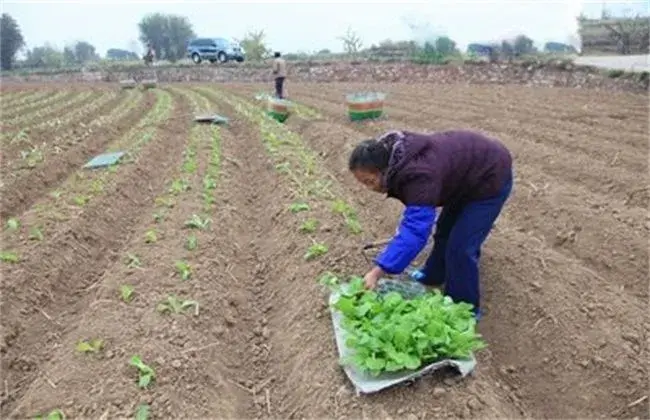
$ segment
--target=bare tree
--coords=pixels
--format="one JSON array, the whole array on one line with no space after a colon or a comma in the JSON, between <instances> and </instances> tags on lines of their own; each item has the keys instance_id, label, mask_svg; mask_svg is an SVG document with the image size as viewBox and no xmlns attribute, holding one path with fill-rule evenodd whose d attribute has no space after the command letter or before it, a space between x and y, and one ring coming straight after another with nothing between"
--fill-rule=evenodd
<instances>
[{"instance_id":1,"label":"bare tree","mask_svg":"<svg viewBox=\"0 0 650 420\"><path fill-rule=\"evenodd\" d=\"M358 54L361 49L363 44L359 36L349 27L347 30L345 35L339 38L343 43L344 51L349 54L354 56Z\"/></svg>"},{"instance_id":2,"label":"bare tree","mask_svg":"<svg viewBox=\"0 0 650 420\"><path fill-rule=\"evenodd\" d=\"M623 17L610 19L603 21L603 26L608 30L610 39L616 43L619 54L628 55L633 53L633 50L640 50L641 53L648 53L648 47L650 35L650 23L647 17L643 17L638 14L634 17L630 17L627 11Z\"/></svg>"}]
</instances>

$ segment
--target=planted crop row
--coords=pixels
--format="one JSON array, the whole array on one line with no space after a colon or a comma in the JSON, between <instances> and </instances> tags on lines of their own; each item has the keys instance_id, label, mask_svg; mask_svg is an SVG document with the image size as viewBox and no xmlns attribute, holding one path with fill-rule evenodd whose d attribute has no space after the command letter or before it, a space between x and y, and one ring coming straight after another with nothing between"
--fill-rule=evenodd
<instances>
[{"instance_id":1,"label":"planted crop row","mask_svg":"<svg viewBox=\"0 0 650 420\"><path fill-rule=\"evenodd\" d=\"M30 239L42 240L46 235L47 228L53 224L66 221L76 213L93 198L101 195L121 164L132 162L136 160L142 147L154 138L159 124L168 118L173 107L173 98L169 93L163 90L156 90L157 100L154 106L137 125L110 146L109 151L126 151L126 155L122 158L121 162L105 170L96 172L80 169L66 180L59 190L53 191L49 194L49 199L35 206L25 214L23 224L30 233ZM20 257L12 253L14 261Z\"/></svg>"},{"instance_id":2,"label":"planted crop row","mask_svg":"<svg viewBox=\"0 0 650 420\"><path fill-rule=\"evenodd\" d=\"M177 172L164 193L156 198L152 224L145 232L140 247L144 247L141 252L144 257L131 253L127 255L126 264L134 268L147 268L149 257L153 263L162 258L169 258L169 268L173 269L179 283L167 287L184 291L164 291L166 285L161 285L161 290L164 297L155 303L155 309L159 314L169 316L188 314L199 315L200 303L190 297L191 282L196 279L194 269L197 252L204 240L208 238L212 221L207 213L212 209L214 193L219 174L220 158L220 141L219 128L215 126L195 125L191 130L188 143L183 153L183 159ZM134 355L128 363L137 369L137 383L139 388L145 389L153 386L157 371L154 366L146 364L139 355ZM182 90L177 91L188 98L194 112L206 111L209 107L209 102L196 94ZM138 294L145 294L143 290L138 293L131 284L122 284L119 293L121 299L128 303ZM169 241L177 244L170 247L167 243L159 253L153 250L162 241ZM141 406L137 409L140 414L150 411L148 406ZM166 232L183 232L183 235L167 235Z\"/></svg>"},{"instance_id":3,"label":"planted crop row","mask_svg":"<svg viewBox=\"0 0 650 420\"><path fill-rule=\"evenodd\" d=\"M35 101L30 101L21 106L16 106L9 111L3 113L3 119L12 122L12 125L15 125L17 119L19 119L18 115L24 114L27 116L33 115L34 112L40 109L47 108L52 104L67 100L72 97L78 94L77 92L65 91L61 91L53 94L44 96Z\"/></svg>"},{"instance_id":4,"label":"planted crop row","mask_svg":"<svg viewBox=\"0 0 650 420\"><path fill-rule=\"evenodd\" d=\"M14 110L18 108L22 107L28 104L32 104L42 100L57 93L55 91L41 90L35 91L26 91L19 95L5 99L4 96L0 102L0 107L3 116L7 116L7 110Z\"/></svg>"},{"instance_id":5,"label":"planted crop row","mask_svg":"<svg viewBox=\"0 0 650 420\"><path fill-rule=\"evenodd\" d=\"M54 115L63 110L69 110L74 109L77 105L82 103L93 96L97 94L97 92L91 91L87 91L78 93L66 100L62 100L47 106L48 107L43 107L19 117L12 118L11 122L13 126L25 126L29 127L40 126L48 126L47 121L45 119L52 115ZM3 133L3 138L7 138L7 135Z\"/></svg>"},{"instance_id":6,"label":"planted crop row","mask_svg":"<svg viewBox=\"0 0 650 420\"><path fill-rule=\"evenodd\" d=\"M203 191L202 195L203 201L203 207L205 212L211 211L215 201L214 192L216 186L220 165L220 130L217 125L211 124L208 129L205 125L195 124L191 130L191 137L209 135L212 139L210 160L208 167L202 181ZM208 99L191 91L183 89L178 91L188 98L195 113L202 113L210 111L213 105Z\"/></svg>"},{"instance_id":7,"label":"planted crop row","mask_svg":"<svg viewBox=\"0 0 650 420\"><path fill-rule=\"evenodd\" d=\"M6 163L13 169L31 169L36 167L45 160L49 149L54 152L60 152L60 143L66 144L71 147L83 141L95 133L103 127L109 127L136 109L143 97L141 93L136 91L131 91L123 97L125 99L114 107L109 114L99 115L87 124L83 123L68 128L64 130L54 130L47 142L38 143L30 137L29 130L22 130L14 135L10 142L11 145L24 145L24 149L20 150L20 159L14 166L9 162Z\"/></svg>"},{"instance_id":8,"label":"planted crop row","mask_svg":"<svg viewBox=\"0 0 650 420\"><path fill-rule=\"evenodd\" d=\"M21 129L56 129L71 123L91 114L99 109L117 97L117 93L113 91L103 91L91 102L78 107L74 107L75 104L81 102L81 100L74 103L69 103L65 106L59 107L55 110L51 108L52 114L61 109L65 109L66 113L59 118L48 119L30 126L22 126ZM3 138L11 136L13 133L7 133L2 136Z\"/></svg>"},{"instance_id":9,"label":"planted crop row","mask_svg":"<svg viewBox=\"0 0 650 420\"><path fill-rule=\"evenodd\" d=\"M295 202L288 209L293 213L302 215L298 229L302 233L310 235L316 233L321 223L310 215L311 205L319 201L324 201L329 205L332 212L340 216L341 221L347 231L352 234L358 234L362 232L362 227L359 221L356 210L344 200L336 196L332 191L332 184L331 177L320 168L316 155L305 145L300 136L281 124L270 118L259 108L243 100L226 95L219 94L220 98L249 120L259 126L263 143L267 151L274 161L276 170L292 182ZM329 249L328 245L312 240L312 245L305 251L304 260L313 260L327 253ZM201 88L197 88L209 95L215 95L212 91Z\"/></svg>"}]
</instances>

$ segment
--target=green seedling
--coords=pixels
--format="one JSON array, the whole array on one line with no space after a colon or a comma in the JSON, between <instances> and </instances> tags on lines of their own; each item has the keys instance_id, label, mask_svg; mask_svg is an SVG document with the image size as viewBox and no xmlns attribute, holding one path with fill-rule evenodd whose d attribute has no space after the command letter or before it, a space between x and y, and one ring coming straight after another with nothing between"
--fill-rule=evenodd
<instances>
[{"instance_id":1,"label":"green seedling","mask_svg":"<svg viewBox=\"0 0 650 420\"><path fill-rule=\"evenodd\" d=\"M164 220L165 216L165 212L161 210L161 211L156 212L153 214L153 218L155 223L159 223Z\"/></svg>"},{"instance_id":2,"label":"green seedling","mask_svg":"<svg viewBox=\"0 0 650 420\"><path fill-rule=\"evenodd\" d=\"M42 232L39 227L35 226L30 228L28 238L31 240L41 241L45 238Z\"/></svg>"},{"instance_id":3,"label":"green seedling","mask_svg":"<svg viewBox=\"0 0 650 420\"><path fill-rule=\"evenodd\" d=\"M186 249L191 251L192 250L196 249L198 245L198 241L197 237L193 234L192 234L187 238L186 245Z\"/></svg>"},{"instance_id":4,"label":"green seedling","mask_svg":"<svg viewBox=\"0 0 650 420\"><path fill-rule=\"evenodd\" d=\"M328 251L328 246L324 244L320 243L314 243L314 244L310 246L304 256L305 261L310 261L319 257L327 253Z\"/></svg>"},{"instance_id":5,"label":"green seedling","mask_svg":"<svg viewBox=\"0 0 650 420\"><path fill-rule=\"evenodd\" d=\"M38 163L44 161L44 156L41 150L35 147L31 149L26 151L25 150L21 151L21 158L27 162L27 167L31 168L35 167Z\"/></svg>"},{"instance_id":6,"label":"green seedling","mask_svg":"<svg viewBox=\"0 0 650 420\"><path fill-rule=\"evenodd\" d=\"M65 420L65 416L63 412L59 409L55 409L51 411L46 415L38 415L34 417L34 420Z\"/></svg>"},{"instance_id":7,"label":"green seedling","mask_svg":"<svg viewBox=\"0 0 650 420\"><path fill-rule=\"evenodd\" d=\"M211 206L216 202L216 198L208 191L210 190L206 190L202 195L204 202L204 209L207 213L211 210Z\"/></svg>"},{"instance_id":8,"label":"green seedling","mask_svg":"<svg viewBox=\"0 0 650 420\"><path fill-rule=\"evenodd\" d=\"M187 262L183 261L176 261L175 264L175 268L177 272L180 276L183 281L188 280L191 276L191 268L189 264Z\"/></svg>"},{"instance_id":9,"label":"green seedling","mask_svg":"<svg viewBox=\"0 0 650 420\"><path fill-rule=\"evenodd\" d=\"M193 214L191 218L187 221L185 222L184 226L193 229L198 229L205 230L210 225L211 221L211 219L207 218L203 219L199 216L195 214Z\"/></svg>"},{"instance_id":10,"label":"green seedling","mask_svg":"<svg viewBox=\"0 0 650 420\"><path fill-rule=\"evenodd\" d=\"M188 181L184 179L179 179L173 181L170 188L169 187L169 192L174 195L177 195L190 189L190 185Z\"/></svg>"},{"instance_id":11,"label":"green seedling","mask_svg":"<svg viewBox=\"0 0 650 420\"><path fill-rule=\"evenodd\" d=\"M16 218L11 218L7 220L6 225L6 229L12 231L18 230L19 229L21 225L20 221Z\"/></svg>"},{"instance_id":12,"label":"green seedling","mask_svg":"<svg viewBox=\"0 0 650 420\"><path fill-rule=\"evenodd\" d=\"M101 179L95 179L91 184L91 188L90 186L91 191L95 194L98 194L102 192L104 188L103 184Z\"/></svg>"},{"instance_id":13,"label":"green seedling","mask_svg":"<svg viewBox=\"0 0 650 420\"><path fill-rule=\"evenodd\" d=\"M170 313L177 314L184 313L188 308L194 307L194 313L197 317L199 313L199 305L197 301L191 300L183 300L176 297L172 295L167 297L167 299L159 303L156 308L158 312L163 313Z\"/></svg>"},{"instance_id":14,"label":"green seedling","mask_svg":"<svg viewBox=\"0 0 650 420\"><path fill-rule=\"evenodd\" d=\"M129 268L136 268L141 267L141 262L138 256L134 254L128 253L126 257L126 266Z\"/></svg>"},{"instance_id":15,"label":"green seedling","mask_svg":"<svg viewBox=\"0 0 650 420\"><path fill-rule=\"evenodd\" d=\"M135 420L148 420L150 411L150 406L146 404L142 404L137 407L135 415Z\"/></svg>"},{"instance_id":16,"label":"green seedling","mask_svg":"<svg viewBox=\"0 0 650 420\"><path fill-rule=\"evenodd\" d=\"M306 203L302 202L298 202L296 203L292 203L289 207L289 211L294 214L305 211L309 211L310 209L309 205Z\"/></svg>"},{"instance_id":17,"label":"green seedling","mask_svg":"<svg viewBox=\"0 0 650 420\"><path fill-rule=\"evenodd\" d=\"M197 153L193 150L186 150L184 154L186 158L182 166L182 171L186 173L195 173L197 169L197 163L195 158L196 154Z\"/></svg>"},{"instance_id":18,"label":"green seedling","mask_svg":"<svg viewBox=\"0 0 650 420\"><path fill-rule=\"evenodd\" d=\"M173 198L159 197L155 199L155 205L158 206L163 206L169 208L170 208L174 207L175 203L174 199Z\"/></svg>"},{"instance_id":19,"label":"green seedling","mask_svg":"<svg viewBox=\"0 0 650 420\"><path fill-rule=\"evenodd\" d=\"M20 260L19 256L15 252L7 251L0 251L0 261L6 262L9 263L18 263Z\"/></svg>"},{"instance_id":20,"label":"green seedling","mask_svg":"<svg viewBox=\"0 0 650 420\"><path fill-rule=\"evenodd\" d=\"M104 345L104 341L100 339L93 339L89 340L83 340L77 343L76 350L81 353L98 353L103 349Z\"/></svg>"},{"instance_id":21,"label":"green seedling","mask_svg":"<svg viewBox=\"0 0 650 420\"><path fill-rule=\"evenodd\" d=\"M352 213L354 213L354 211L347 203L340 199L336 199L332 204L331 208L332 210L335 214L348 215Z\"/></svg>"},{"instance_id":22,"label":"green seedling","mask_svg":"<svg viewBox=\"0 0 650 420\"><path fill-rule=\"evenodd\" d=\"M145 243L149 243L149 244L157 242L157 235L156 231L152 229L153 230L148 230L145 234Z\"/></svg>"},{"instance_id":23,"label":"green seedling","mask_svg":"<svg viewBox=\"0 0 650 420\"><path fill-rule=\"evenodd\" d=\"M328 271L324 273L319 277L318 282L321 285L326 286L330 288L338 286L340 284L338 276L331 272Z\"/></svg>"},{"instance_id":24,"label":"green seedling","mask_svg":"<svg viewBox=\"0 0 650 420\"><path fill-rule=\"evenodd\" d=\"M317 197L325 199L332 199L333 195L330 190L331 186L331 181L317 180L310 183L307 187L306 193L311 196Z\"/></svg>"},{"instance_id":25,"label":"green seedling","mask_svg":"<svg viewBox=\"0 0 650 420\"><path fill-rule=\"evenodd\" d=\"M144 363L138 355L135 355L130 358L129 365L136 367L138 370L139 375L138 380L138 386L142 389L146 389L154 381L155 377L155 373L154 369Z\"/></svg>"},{"instance_id":26,"label":"green seedling","mask_svg":"<svg viewBox=\"0 0 650 420\"><path fill-rule=\"evenodd\" d=\"M61 191L53 191L49 194L51 198L57 199L61 197L62 193Z\"/></svg>"},{"instance_id":27,"label":"green seedling","mask_svg":"<svg viewBox=\"0 0 650 420\"><path fill-rule=\"evenodd\" d=\"M83 206L89 201L89 197L80 195L79 196L75 196L73 199L74 204L75 204L78 206Z\"/></svg>"},{"instance_id":28,"label":"green seedling","mask_svg":"<svg viewBox=\"0 0 650 420\"><path fill-rule=\"evenodd\" d=\"M312 233L316 231L318 227L319 223L318 220L314 219L306 219L301 225L299 229L300 233Z\"/></svg>"},{"instance_id":29,"label":"green seedling","mask_svg":"<svg viewBox=\"0 0 650 420\"><path fill-rule=\"evenodd\" d=\"M134 288L130 285L125 284L120 286L120 297L123 302L128 303L133 299L134 292Z\"/></svg>"},{"instance_id":30,"label":"green seedling","mask_svg":"<svg viewBox=\"0 0 650 420\"><path fill-rule=\"evenodd\" d=\"M360 223L356 218L350 217L346 217L345 220L346 225L349 231L354 234L358 234L362 233L363 230Z\"/></svg>"},{"instance_id":31,"label":"green seedling","mask_svg":"<svg viewBox=\"0 0 650 420\"><path fill-rule=\"evenodd\" d=\"M211 190L216 189L217 185L217 184L216 180L211 177L210 175L206 175L203 179L203 188L206 190Z\"/></svg>"},{"instance_id":32,"label":"green seedling","mask_svg":"<svg viewBox=\"0 0 650 420\"><path fill-rule=\"evenodd\" d=\"M290 172L290 163L288 162L284 162L276 165L275 164L275 168L279 173L283 174L286 174Z\"/></svg>"}]
</instances>

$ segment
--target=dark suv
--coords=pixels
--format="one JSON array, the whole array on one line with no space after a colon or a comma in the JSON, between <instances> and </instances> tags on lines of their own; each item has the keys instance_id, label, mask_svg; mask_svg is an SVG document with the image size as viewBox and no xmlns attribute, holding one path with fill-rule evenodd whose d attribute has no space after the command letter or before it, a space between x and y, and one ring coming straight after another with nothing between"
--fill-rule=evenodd
<instances>
[{"instance_id":1,"label":"dark suv","mask_svg":"<svg viewBox=\"0 0 650 420\"><path fill-rule=\"evenodd\" d=\"M217 61L224 63L230 60L236 60L238 63L244 61L244 54L239 44L227 40L223 38L195 38L188 42L187 49L187 55L194 63L199 64L202 60L207 60L213 63Z\"/></svg>"}]
</instances>

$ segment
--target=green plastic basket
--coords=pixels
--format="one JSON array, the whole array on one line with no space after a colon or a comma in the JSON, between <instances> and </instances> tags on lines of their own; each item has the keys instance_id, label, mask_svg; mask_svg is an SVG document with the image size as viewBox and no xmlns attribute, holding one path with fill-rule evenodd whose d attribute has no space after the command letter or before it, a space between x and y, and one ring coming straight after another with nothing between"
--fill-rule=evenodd
<instances>
[{"instance_id":1,"label":"green plastic basket","mask_svg":"<svg viewBox=\"0 0 650 420\"><path fill-rule=\"evenodd\" d=\"M274 98L269 98L267 104L267 109L266 114L270 117L283 124L288 118L290 114L290 109L291 103L285 100Z\"/></svg>"},{"instance_id":2,"label":"green plastic basket","mask_svg":"<svg viewBox=\"0 0 650 420\"><path fill-rule=\"evenodd\" d=\"M362 92L347 95L346 98L349 118L353 121L358 121L368 119L375 119L381 117L383 114L384 101L386 96L384 93L376 92Z\"/></svg>"}]
</instances>

